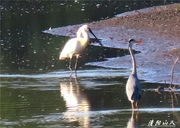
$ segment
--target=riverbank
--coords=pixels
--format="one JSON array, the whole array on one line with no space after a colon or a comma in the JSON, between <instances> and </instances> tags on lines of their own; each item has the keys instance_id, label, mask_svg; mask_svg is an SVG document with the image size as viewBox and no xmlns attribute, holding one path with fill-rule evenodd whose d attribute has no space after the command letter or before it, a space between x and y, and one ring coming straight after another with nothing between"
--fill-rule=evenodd
<instances>
[{"instance_id":1,"label":"riverbank","mask_svg":"<svg viewBox=\"0 0 180 128\"><path fill-rule=\"evenodd\" d=\"M128 39L133 38L138 39L142 38L144 44L132 47L136 50L141 52L135 55L138 67L139 78L146 81L153 82L163 83L165 81L169 83L171 74L171 68L173 64L177 57L180 57L180 4L170 4L172 5L167 5L148 8L125 13L118 15L113 18L99 21L90 23L88 23L89 27L92 29L96 36L102 39L102 44L107 47L126 48L126 50L128 45L127 43ZM123 57L111 58L104 62L98 62L88 63L88 65L98 66L112 68L126 68L131 70L131 59L129 55ZM57 28L52 28L54 29L43 31L54 35L75 36L76 31L82 24L76 25ZM178 84L180 83L180 61L175 65L174 74L174 79L173 83Z\"/></svg>"}]
</instances>

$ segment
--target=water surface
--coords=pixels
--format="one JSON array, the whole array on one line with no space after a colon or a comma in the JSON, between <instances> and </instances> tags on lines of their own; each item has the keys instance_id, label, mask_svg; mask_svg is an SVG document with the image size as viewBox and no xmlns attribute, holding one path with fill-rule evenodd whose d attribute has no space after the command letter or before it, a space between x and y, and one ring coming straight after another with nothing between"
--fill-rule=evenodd
<instances>
[{"instance_id":1,"label":"water surface","mask_svg":"<svg viewBox=\"0 0 180 128\"><path fill-rule=\"evenodd\" d=\"M126 55L130 53L125 49L119 49L103 48L96 46L88 46L79 63L78 75L77 79L73 78L69 79L70 72L68 68L68 59L60 62L58 59L60 51L69 37L56 36L43 33L42 31L50 28L83 23L110 18L117 14L124 12L142 8L171 3L176 1L105 1L102 0L93 2L79 1L66 2L62 1L47 1L41 2L27 1L2 1L1 6L2 15L1 18L1 38L0 42L1 48L1 55L0 60L1 66L0 81L1 96L0 94L1 103L0 101L1 110L0 114L1 122L1 127L49 127L47 128L61 127L132 127L132 125L139 127L147 127L148 125L153 125L157 122L161 121L160 126L164 122L176 127L180 127L180 97L179 93L168 92L164 92L160 94L153 90L163 84L151 83L147 83L141 80L143 90L142 93L142 98L139 105L140 107L139 112L132 115L130 102L127 99L125 92L125 86L130 70L124 69L108 69L97 67L92 67L85 64L96 61L103 61L108 58Z\"/></svg>"},{"instance_id":2,"label":"water surface","mask_svg":"<svg viewBox=\"0 0 180 128\"><path fill-rule=\"evenodd\" d=\"M62 75L61 73L67 74L66 71L47 73L49 74L19 75L7 75L1 76L1 122L2 126L27 127L60 127L62 126L91 127L100 126L98 127L111 126L127 126L127 123L131 117L131 107L130 103L127 99L125 92L125 86L126 78L118 76L127 73L123 70L101 69L95 69L97 70L79 71L79 78L77 79L67 77ZM164 92L160 94L153 90L161 84L149 83L145 84L142 80L142 99L139 104L140 108L138 114L136 113L132 118L141 126L147 126L150 120L172 121L179 127L179 122L180 110L179 105L180 99L179 94ZM97 76L100 72L107 75ZM89 72L94 72L89 76ZM138 119L135 117L138 115Z\"/></svg>"}]
</instances>

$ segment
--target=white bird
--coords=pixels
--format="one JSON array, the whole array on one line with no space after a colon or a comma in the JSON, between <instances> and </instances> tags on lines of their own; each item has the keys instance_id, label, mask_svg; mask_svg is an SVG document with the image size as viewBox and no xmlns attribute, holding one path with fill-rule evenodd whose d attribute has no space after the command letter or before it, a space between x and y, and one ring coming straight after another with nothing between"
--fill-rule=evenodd
<instances>
[{"instance_id":1,"label":"white bird","mask_svg":"<svg viewBox=\"0 0 180 128\"><path fill-rule=\"evenodd\" d=\"M78 61L79 56L80 56L87 46L89 44L90 40L88 33L89 32L93 35L101 46L102 46L101 42L98 39L93 33L89 27L87 26L89 25L82 25L84 26L80 27L76 34L77 34L77 37L75 38L70 39L65 45L63 49L60 54L59 59L62 60L66 58L70 58L69 67L69 68L71 72L70 78L72 74L71 63L71 61L73 56L76 56L75 69L75 76L76 74L76 73Z\"/></svg>"},{"instance_id":2,"label":"white bird","mask_svg":"<svg viewBox=\"0 0 180 128\"><path fill-rule=\"evenodd\" d=\"M134 103L137 108L138 108L138 100L140 100L141 96L141 87L137 74L136 67L136 63L132 48L132 45L136 43L141 43L142 41L143 40L136 41L138 40L130 39L129 42L129 50L132 60L132 64L133 68L131 73L128 79L126 86L126 93L128 98L131 103L133 112L134 110Z\"/></svg>"}]
</instances>

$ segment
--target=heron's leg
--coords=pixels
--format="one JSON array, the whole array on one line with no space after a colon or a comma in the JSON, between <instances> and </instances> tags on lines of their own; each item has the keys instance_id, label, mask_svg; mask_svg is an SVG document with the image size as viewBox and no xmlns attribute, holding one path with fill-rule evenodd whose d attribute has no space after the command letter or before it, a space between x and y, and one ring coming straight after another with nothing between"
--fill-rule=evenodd
<instances>
[{"instance_id":1,"label":"heron's leg","mask_svg":"<svg viewBox=\"0 0 180 128\"><path fill-rule=\"evenodd\" d=\"M135 104L136 107L139 111L138 105L138 101L136 101Z\"/></svg>"},{"instance_id":2,"label":"heron's leg","mask_svg":"<svg viewBox=\"0 0 180 128\"><path fill-rule=\"evenodd\" d=\"M76 55L76 61L74 69L75 69L75 75L77 78L77 73L76 70L77 72L77 67L78 63L79 55Z\"/></svg>"},{"instance_id":3,"label":"heron's leg","mask_svg":"<svg viewBox=\"0 0 180 128\"><path fill-rule=\"evenodd\" d=\"M138 120L138 110L135 116L135 119Z\"/></svg>"},{"instance_id":4,"label":"heron's leg","mask_svg":"<svg viewBox=\"0 0 180 128\"><path fill-rule=\"evenodd\" d=\"M134 111L132 111L132 113L131 117L134 117Z\"/></svg>"},{"instance_id":5,"label":"heron's leg","mask_svg":"<svg viewBox=\"0 0 180 128\"><path fill-rule=\"evenodd\" d=\"M134 106L133 102L131 102L132 108L133 114L134 112Z\"/></svg>"}]
</instances>

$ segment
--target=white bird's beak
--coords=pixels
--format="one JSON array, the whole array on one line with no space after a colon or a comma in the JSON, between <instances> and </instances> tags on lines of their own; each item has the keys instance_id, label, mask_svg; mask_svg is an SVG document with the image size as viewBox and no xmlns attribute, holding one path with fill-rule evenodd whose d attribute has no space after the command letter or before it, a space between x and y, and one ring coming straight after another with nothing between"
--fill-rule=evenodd
<instances>
[{"instance_id":1,"label":"white bird's beak","mask_svg":"<svg viewBox=\"0 0 180 128\"><path fill-rule=\"evenodd\" d=\"M101 46L103 46L101 42L99 40L94 34L90 28L89 27L89 32L93 35Z\"/></svg>"}]
</instances>

